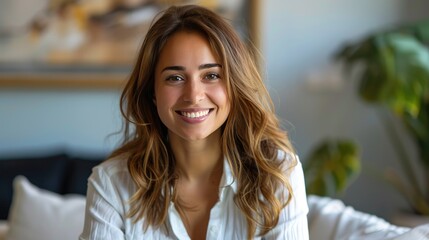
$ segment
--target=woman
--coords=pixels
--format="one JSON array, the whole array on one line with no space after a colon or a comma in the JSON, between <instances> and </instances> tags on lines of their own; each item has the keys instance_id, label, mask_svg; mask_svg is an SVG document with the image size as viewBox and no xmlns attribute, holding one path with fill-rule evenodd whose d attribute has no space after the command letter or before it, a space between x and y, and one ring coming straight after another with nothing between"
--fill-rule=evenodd
<instances>
[{"instance_id":1,"label":"woman","mask_svg":"<svg viewBox=\"0 0 429 240\"><path fill-rule=\"evenodd\" d=\"M271 101L251 54L230 26L215 13L198 6L170 7L151 27L145 39L132 74L121 96L121 110L125 119L124 144L113 153L110 159L94 169L89 179L85 225L80 239L302 239L308 239L306 199L302 168L285 133L280 128Z\"/></svg>"}]
</instances>

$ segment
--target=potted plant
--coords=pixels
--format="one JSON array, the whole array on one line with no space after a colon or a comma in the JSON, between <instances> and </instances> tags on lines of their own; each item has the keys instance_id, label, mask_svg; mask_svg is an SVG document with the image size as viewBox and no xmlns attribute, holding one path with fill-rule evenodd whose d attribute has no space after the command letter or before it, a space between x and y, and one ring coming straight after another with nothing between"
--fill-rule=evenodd
<instances>
[{"instance_id":1,"label":"potted plant","mask_svg":"<svg viewBox=\"0 0 429 240\"><path fill-rule=\"evenodd\" d=\"M350 76L358 78L359 85L358 90L360 97L366 101L383 107L389 115L380 114L383 122L401 164L405 178L401 178L397 172L390 170L386 172L385 176L406 199L414 213L429 216L429 50L428 46L429 40L429 21L423 21L411 25L398 27L374 33L359 41L346 45L336 53L335 59L343 62L346 69ZM392 120L398 121L403 124L405 128L415 142L419 156L419 169L413 168L403 142L393 125ZM424 183L419 182L417 171L423 171Z\"/></svg>"},{"instance_id":2,"label":"potted plant","mask_svg":"<svg viewBox=\"0 0 429 240\"><path fill-rule=\"evenodd\" d=\"M322 196L338 197L344 191L356 177L360 172L360 159L357 145L352 141L342 139L344 140L324 140L313 149L303 166L306 180L306 184L307 194L312 194Z\"/></svg>"}]
</instances>

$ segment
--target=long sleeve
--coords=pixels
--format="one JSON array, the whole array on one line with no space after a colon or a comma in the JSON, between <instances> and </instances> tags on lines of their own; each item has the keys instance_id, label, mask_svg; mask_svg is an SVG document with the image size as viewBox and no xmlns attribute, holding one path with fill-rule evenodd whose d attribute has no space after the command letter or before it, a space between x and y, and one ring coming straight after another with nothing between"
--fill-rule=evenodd
<instances>
[{"instance_id":1,"label":"long sleeve","mask_svg":"<svg viewBox=\"0 0 429 240\"><path fill-rule=\"evenodd\" d=\"M84 229L79 239L84 240L113 239L118 240L125 239L124 232L123 209L121 201L117 190L117 186L113 185L109 176L104 172L102 168L95 167L88 181L87 199L85 216Z\"/></svg>"},{"instance_id":2,"label":"long sleeve","mask_svg":"<svg viewBox=\"0 0 429 240\"><path fill-rule=\"evenodd\" d=\"M281 240L285 239L292 240L294 239L299 240L305 240L309 239L308 224L307 220L308 208L306 196L304 176L301 164L298 159L298 163L295 167L290 176L290 181L293 191L293 197L290 202L282 211L280 215L278 225L267 234L263 239L270 240Z\"/></svg>"}]
</instances>

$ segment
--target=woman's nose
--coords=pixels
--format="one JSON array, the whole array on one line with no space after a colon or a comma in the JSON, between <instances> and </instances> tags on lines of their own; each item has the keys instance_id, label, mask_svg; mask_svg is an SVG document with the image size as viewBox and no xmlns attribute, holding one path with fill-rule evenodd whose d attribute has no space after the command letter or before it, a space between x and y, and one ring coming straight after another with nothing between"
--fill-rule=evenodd
<instances>
[{"instance_id":1,"label":"woman's nose","mask_svg":"<svg viewBox=\"0 0 429 240\"><path fill-rule=\"evenodd\" d=\"M189 81L185 84L183 96L183 100L192 104L195 104L199 102L204 99L205 96L203 83L200 81L196 79L191 79L193 80Z\"/></svg>"}]
</instances>

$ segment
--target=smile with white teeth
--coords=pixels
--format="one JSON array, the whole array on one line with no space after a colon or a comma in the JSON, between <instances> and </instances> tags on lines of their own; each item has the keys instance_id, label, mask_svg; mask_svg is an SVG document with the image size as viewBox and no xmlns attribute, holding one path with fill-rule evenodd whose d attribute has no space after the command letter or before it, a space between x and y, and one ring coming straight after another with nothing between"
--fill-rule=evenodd
<instances>
[{"instance_id":1,"label":"smile with white teeth","mask_svg":"<svg viewBox=\"0 0 429 240\"><path fill-rule=\"evenodd\" d=\"M202 110L204 111L192 112L188 112L180 111L180 113L181 115L186 117L189 118L198 118L203 117L207 115L208 115L209 111L210 110Z\"/></svg>"}]
</instances>

